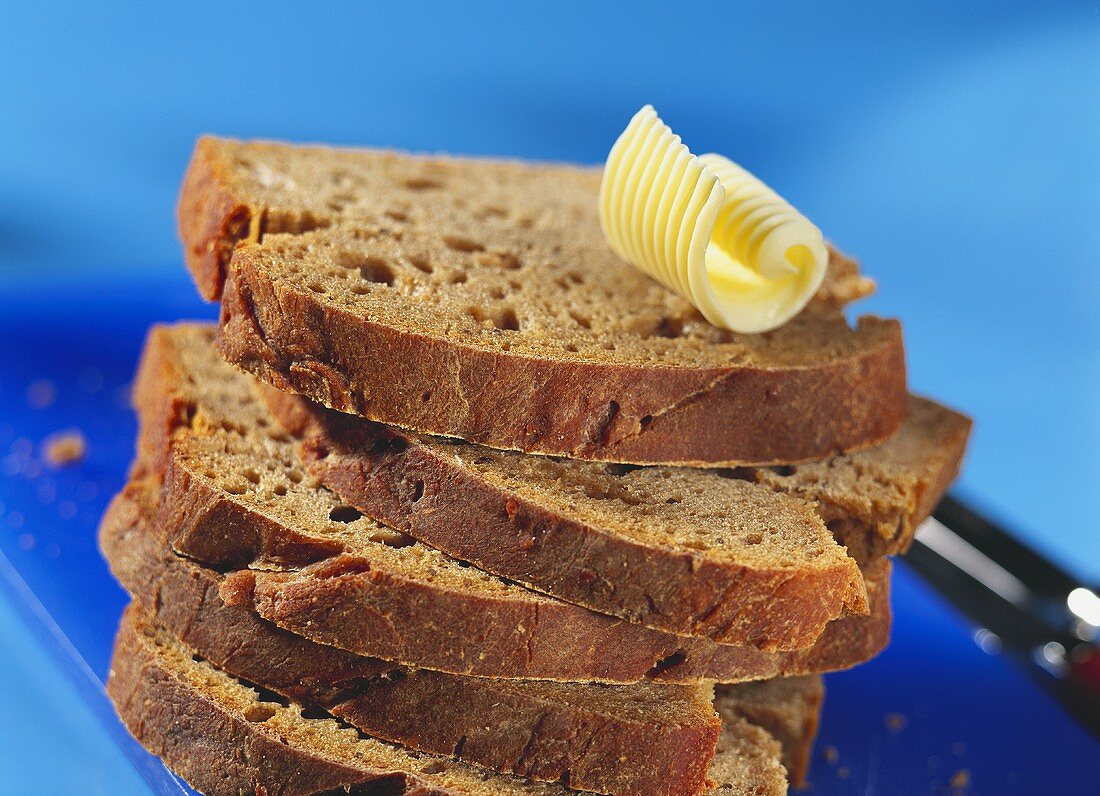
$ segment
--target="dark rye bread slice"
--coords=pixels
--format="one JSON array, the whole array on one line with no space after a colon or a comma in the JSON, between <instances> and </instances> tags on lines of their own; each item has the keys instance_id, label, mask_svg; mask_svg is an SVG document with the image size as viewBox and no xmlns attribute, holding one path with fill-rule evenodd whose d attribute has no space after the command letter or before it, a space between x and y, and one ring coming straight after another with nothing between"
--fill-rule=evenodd
<instances>
[{"instance_id":1,"label":"dark rye bread slice","mask_svg":"<svg viewBox=\"0 0 1100 796\"><path fill-rule=\"evenodd\" d=\"M316 705L371 736L509 773L600 793L657 796L703 793L722 724L712 705L713 687L645 684L614 686L466 677L414 669L316 644L264 621L251 611L224 605L217 594L224 576L169 552L164 535L149 527L156 485L131 483L111 504L100 526L100 545L116 576L154 624L164 628L203 658L234 677L261 685L295 701Z\"/></svg>"},{"instance_id":2,"label":"dark rye bread slice","mask_svg":"<svg viewBox=\"0 0 1100 796\"><path fill-rule=\"evenodd\" d=\"M721 685L716 688L715 705L724 720L737 716L765 729L782 744L783 751L782 759L792 786L798 788L804 785L809 770L814 740L817 734L825 691L823 680L819 675L781 678L740 684L735 686Z\"/></svg>"},{"instance_id":3,"label":"dark rye bread slice","mask_svg":"<svg viewBox=\"0 0 1100 796\"><path fill-rule=\"evenodd\" d=\"M789 466L737 468L723 474L744 478L814 502L827 527L861 565L875 557L905 553L909 549L917 526L928 517L960 470L972 425L971 419L936 402L911 395L907 420L896 436L874 448L838 455L822 461Z\"/></svg>"},{"instance_id":4,"label":"dark rye bread slice","mask_svg":"<svg viewBox=\"0 0 1100 796\"><path fill-rule=\"evenodd\" d=\"M300 393L332 408L422 432L458 437L498 448L608 461L713 465L787 463L818 458L882 441L899 428L906 410L905 361L898 323L866 316L851 328L838 306L871 290L852 262L833 251L826 285L809 309L778 330L758 335L740 335L713 328L689 304L614 255L602 237L597 216L598 168L409 155L375 150L345 150L204 138L199 140L181 190L178 222L188 265L204 297L222 300L220 347L227 358L280 389Z\"/></svg>"},{"instance_id":5,"label":"dark rye bread slice","mask_svg":"<svg viewBox=\"0 0 1100 796\"><path fill-rule=\"evenodd\" d=\"M123 722L141 743L197 789L212 796L254 793L269 796L325 796L338 793L420 796L563 796L579 792L557 784L541 783L489 772L446 758L408 750L372 738L314 708L278 699L220 671L175 638L142 618L135 604L127 609L118 632L107 689ZM709 794L767 796L787 793L781 745L763 730L723 708L728 716L708 778L715 783Z\"/></svg>"},{"instance_id":6,"label":"dark rye bread slice","mask_svg":"<svg viewBox=\"0 0 1100 796\"><path fill-rule=\"evenodd\" d=\"M637 623L683 635L707 636L722 642L754 645L767 650L804 648L813 643L828 622L846 612L867 613L865 589L858 566L835 541L809 503L742 480L721 478L708 471L671 468L639 469L619 479L608 475L606 465L591 463L556 463L545 458L428 443L412 446L383 426L326 411L340 427L324 431L324 450L316 456L321 482L367 513L456 558L570 602ZM258 427L266 410L244 411L252 403L252 381L227 365L210 346L211 329L183 325L165 333L178 376L151 388L161 394L195 392L195 385L236 385L235 394L211 395L200 410L208 417ZM380 448L391 452L378 466L356 455ZM287 555L287 564L302 563Z\"/></svg>"},{"instance_id":7,"label":"dark rye bread slice","mask_svg":"<svg viewBox=\"0 0 1100 796\"><path fill-rule=\"evenodd\" d=\"M163 479L164 489L157 520L176 551L223 570L252 565L261 570L233 572L224 589L227 600L254 608L268 620L315 640L362 654L457 674L521 678L635 682L648 676L669 682L736 681L847 668L871 658L885 647L889 636L889 565L883 561L865 572L871 610L869 617L849 616L831 623L814 647L786 653L768 653L749 646L723 645L702 637L683 637L624 622L530 591L454 561L435 550L365 518L301 472L293 440L276 428L252 390L240 391L241 377L229 367L211 369L201 381L190 377L189 357L206 358L200 346L174 344L182 337L202 333L203 327L154 328L148 338L133 395L139 409L141 462L134 468ZM315 563L295 572L262 572L289 560Z\"/></svg>"},{"instance_id":8,"label":"dark rye bread slice","mask_svg":"<svg viewBox=\"0 0 1100 796\"><path fill-rule=\"evenodd\" d=\"M899 434L876 448L797 466L712 470L614 465L531 456L416 434L333 411L264 385L260 393L284 429L303 439L303 461L315 476L362 512L464 561L575 603L665 629L703 633L770 589L766 575L785 574L806 564L789 556L791 547L808 555L821 548L821 534L798 537L747 482L812 502L829 529L860 563L908 548L914 529L928 514L958 470L970 426L966 418L923 398L911 398L911 415ZM728 609L705 591L708 578L716 590L738 580L724 595ZM768 610L782 610L783 601L771 598ZM795 578L787 575L783 589L797 589ZM692 596L708 595L694 604Z\"/></svg>"}]
</instances>

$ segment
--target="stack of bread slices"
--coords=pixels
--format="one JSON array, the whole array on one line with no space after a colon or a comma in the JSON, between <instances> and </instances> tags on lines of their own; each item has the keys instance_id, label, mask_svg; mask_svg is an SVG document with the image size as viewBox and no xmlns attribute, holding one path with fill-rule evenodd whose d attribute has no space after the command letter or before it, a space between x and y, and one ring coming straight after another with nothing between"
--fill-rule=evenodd
<instances>
[{"instance_id":1,"label":"stack of bread slices","mask_svg":"<svg viewBox=\"0 0 1100 796\"><path fill-rule=\"evenodd\" d=\"M964 416L908 393L899 324L869 316L850 324L844 307L872 289L852 261L833 251L825 284L805 311L775 332L743 336L709 326L691 306L612 254L597 222L598 169L202 139L184 180L179 219L186 260L203 296L221 302L220 323L155 326L149 334L133 392L141 428L131 479L102 520L100 545L133 601L122 619L108 689L122 718L138 739L199 790L211 794L599 794L654 796L782 793L805 777L823 696L820 673L854 667L882 651L889 638L890 555L901 553L958 470L970 429Z\"/></svg>"}]
</instances>

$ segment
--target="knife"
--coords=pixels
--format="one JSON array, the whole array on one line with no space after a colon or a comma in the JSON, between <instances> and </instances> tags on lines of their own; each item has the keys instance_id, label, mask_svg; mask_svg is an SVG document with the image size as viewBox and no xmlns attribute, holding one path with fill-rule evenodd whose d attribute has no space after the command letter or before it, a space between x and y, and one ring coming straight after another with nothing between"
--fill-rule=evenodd
<instances>
[{"instance_id":1,"label":"knife","mask_svg":"<svg viewBox=\"0 0 1100 796\"><path fill-rule=\"evenodd\" d=\"M975 640L986 653L1007 652L1064 705L1068 712L1090 730L1100 737L1100 589L1084 584L1001 527L952 496L947 496L920 527L906 560L915 571L976 624Z\"/></svg>"}]
</instances>

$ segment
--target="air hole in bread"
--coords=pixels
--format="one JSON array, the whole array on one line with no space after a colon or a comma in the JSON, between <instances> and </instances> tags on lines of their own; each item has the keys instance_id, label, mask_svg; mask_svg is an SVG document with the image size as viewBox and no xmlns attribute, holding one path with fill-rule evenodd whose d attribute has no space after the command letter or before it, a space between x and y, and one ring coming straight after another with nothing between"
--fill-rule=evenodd
<instances>
[{"instance_id":1,"label":"air hole in bread","mask_svg":"<svg viewBox=\"0 0 1100 796\"><path fill-rule=\"evenodd\" d=\"M770 468L773 472L780 476L787 477L796 474L796 467L789 465L779 465Z\"/></svg>"},{"instance_id":2,"label":"air hole in bread","mask_svg":"<svg viewBox=\"0 0 1100 796\"><path fill-rule=\"evenodd\" d=\"M503 288L498 285L490 288L488 292L490 297L496 300L504 299L505 292Z\"/></svg>"},{"instance_id":3,"label":"air hole in bread","mask_svg":"<svg viewBox=\"0 0 1100 796\"><path fill-rule=\"evenodd\" d=\"M384 214L391 219L400 222L407 222L409 219L409 215L403 211L394 209L386 210Z\"/></svg>"},{"instance_id":4,"label":"air hole in bread","mask_svg":"<svg viewBox=\"0 0 1100 796\"><path fill-rule=\"evenodd\" d=\"M424 481L419 480L414 483L412 502L417 503L423 498L424 492Z\"/></svg>"},{"instance_id":5,"label":"air hole in bread","mask_svg":"<svg viewBox=\"0 0 1100 796\"><path fill-rule=\"evenodd\" d=\"M447 247L453 250L463 252L479 252L485 250L482 244L460 235L449 234L442 237Z\"/></svg>"},{"instance_id":6,"label":"air hole in bread","mask_svg":"<svg viewBox=\"0 0 1100 796\"><path fill-rule=\"evenodd\" d=\"M362 279L368 282L392 286L395 279L395 274L393 269L387 261L380 257L371 255L367 257L357 265Z\"/></svg>"},{"instance_id":7,"label":"air hole in bread","mask_svg":"<svg viewBox=\"0 0 1100 796\"><path fill-rule=\"evenodd\" d=\"M608 463L604 469L610 475L616 477L622 477L634 471L641 469L641 465L637 465L618 463Z\"/></svg>"},{"instance_id":8,"label":"air hole in bread","mask_svg":"<svg viewBox=\"0 0 1100 796\"><path fill-rule=\"evenodd\" d=\"M350 523L359 519L363 516L361 512L353 506L347 505L340 505L334 507L329 514L329 519L337 522L346 523Z\"/></svg>"},{"instance_id":9,"label":"air hole in bread","mask_svg":"<svg viewBox=\"0 0 1100 796\"><path fill-rule=\"evenodd\" d=\"M439 180L429 177L415 177L404 180L402 184L408 189L417 191L436 190L443 188L444 184Z\"/></svg>"},{"instance_id":10,"label":"air hole in bread","mask_svg":"<svg viewBox=\"0 0 1100 796\"><path fill-rule=\"evenodd\" d=\"M421 398L422 402L427 402L431 399L432 395L432 391L426 391L422 393Z\"/></svg>"},{"instance_id":11,"label":"air hole in bread","mask_svg":"<svg viewBox=\"0 0 1100 796\"><path fill-rule=\"evenodd\" d=\"M673 339L682 336L684 331L684 323L682 319L676 317L664 316L659 321L654 331L655 336Z\"/></svg>"},{"instance_id":12,"label":"air hole in bread","mask_svg":"<svg viewBox=\"0 0 1100 796\"><path fill-rule=\"evenodd\" d=\"M427 760L420 770L423 774L439 774L447 770L447 766L444 762L437 760Z\"/></svg>"},{"instance_id":13,"label":"air hole in bread","mask_svg":"<svg viewBox=\"0 0 1100 796\"><path fill-rule=\"evenodd\" d=\"M640 425L642 429L646 429L653 421L653 415L644 415L640 420Z\"/></svg>"},{"instance_id":14,"label":"air hole in bread","mask_svg":"<svg viewBox=\"0 0 1100 796\"><path fill-rule=\"evenodd\" d=\"M287 474L288 479L295 484L300 484L303 480L303 475L300 471L296 470L290 470Z\"/></svg>"},{"instance_id":15,"label":"air hole in bread","mask_svg":"<svg viewBox=\"0 0 1100 796\"><path fill-rule=\"evenodd\" d=\"M434 269L432 264L426 257L419 255L408 255L407 259L410 264L425 274L431 274Z\"/></svg>"},{"instance_id":16,"label":"air hole in bread","mask_svg":"<svg viewBox=\"0 0 1100 796\"><path fill-rule=\"evenodd\" d=\"M508 270L516 270L520 268L522 264L518 256L511 252L497 250L481 254L476 258L479 265L487 267L493 267Z\"/></svg>"},{"instance_id":17,"label":"air hole in bread","mask_svg":"<svg viewBox=\"0 0 1100 796\"><path fill-rule=\"evenodd\" d=\"M590 318L580 313L573 310L569 310L568 313L572 320L585 329L591 329L592 324Z\"/></svg>"},{"instance_id":18,"label":"air hole in bread","mask_svg":"<svg viewBox=\"0 0 1100 796\"><path fill-rule=\"evenodd\" d=\"M245 478L253 484L258 485L260 481L260 474L253 469L249 468L243 471L242 474Z\"/></svg>"},{"instance_id":19,"label":"air hole in bread","mask_svg":"<svg viewBox=\"0 0 1100 796\"><path fill-rule=\"evenodd\" d=\"M261 723L266 721L277 714L277 710L274 706L267 704L260 703L247 706L243 715L246 720L253 723Z\"/></svg>"},{"instance_id":20,"label":"air hole in bread","mask_svg":"<svg viewBox=\"0 0 1100 796\"><path fill-rule=\"evenodd\" d=\"M480 211L480 215L482 218L493 217L503 218L508 215L507 210L497 206L490 205L483 207Z\"/></svg>"},{"instance_id":21,"label":"air hole in bread","mask_svg":"<svg viewBox=\"0 0 1100 796\"><path fill-rule=\"evenodd\" d=\"M281 497L286 495L288 493L288 489L286 485L282 484L278 484L273 487L274 494Z\"/></svg>"},{"instance_id":22,"label":"air hole in bread","mask_svg":"<svg viewBox=\"0 0 1100 796\"><path fill-rule=\"evenodd\" d=\"M467 313L477 322L483 324L487 322L497 329L504 331L520 331L520 325L517 315L511 307L503 307L488 309L474 306L467 309Z\"/></svg>"},{"instance_id":23,"label":"air hole in bread","mask_svg":"<svg viewBox=\"0 0 1100 796\"><path fill-rule=\"evenodd\" d=\"M757 532L753 532L745 535L743 538L744 543L748 545L760 545L763 541L763 534Z\"/></svg>"},{"instance_id":24,"label":"air hole in bread","mask_svg":"<svg viewBox=\"0 0 1100 796\"><path fill-rule=\"evenodd\" d=\"M312 283L308 286L311 291L319 294L323 294L327 292L325 287L317 283Z\"/></svg>"},{"instance_id":25,"label":"air hole in bread","mask_svg":"<svg viewBox=\"0 0 1100 796\"><path fill-rule=\"evenodd\" d=\"M466 272L457 272L452 274L449 280L451 284L461 284L466 283L468 278Z\"/></svg>"}]
</instances>

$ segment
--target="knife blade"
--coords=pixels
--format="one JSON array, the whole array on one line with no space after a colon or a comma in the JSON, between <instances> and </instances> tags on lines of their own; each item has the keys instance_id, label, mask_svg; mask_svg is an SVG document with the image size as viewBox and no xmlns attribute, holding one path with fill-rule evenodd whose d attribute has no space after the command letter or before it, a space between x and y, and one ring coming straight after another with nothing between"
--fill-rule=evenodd
<instances>
[{"instance_id":1,"label":"knife blade","mask_svg":"<svg viewBox=\"0 0 1100 796\"><path fill-rule=\"evenodd\" d=\"M1100 589L1085 584L1005 529L952 496L947 496L919 529L906 559L913 569L976 625L974 640L987 652L1006 652L1057 699L1080 722L1100 737Z\"/></svg>"}]
</instances>

